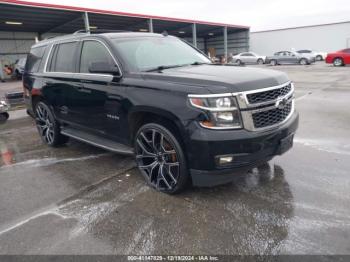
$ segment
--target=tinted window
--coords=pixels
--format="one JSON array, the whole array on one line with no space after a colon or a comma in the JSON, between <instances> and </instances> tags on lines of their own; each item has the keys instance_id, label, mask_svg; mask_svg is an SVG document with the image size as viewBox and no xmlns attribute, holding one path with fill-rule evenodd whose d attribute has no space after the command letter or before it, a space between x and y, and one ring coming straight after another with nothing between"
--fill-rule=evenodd
<instances>
[{"instance_id":1,"label":"tinted window","mask_svg":"<svg viewBox=\"0 0 350 262\"><path fill-rule=\"evenodd\" d=\"M48 71L55 72L75 72L75 55L77 44L77 42L71 42L69 43L57 44L52 53L50 66Z\"/></svg>"},{"instance_id":2,"label":"tinted window","mask_svg":"<svg viewBox=\"0 0 350 262\"><path fill-rule=\"evenodd\" d=\"M296 52L300 53L311 53L311 51L309 50L300 50Z\"/></svg>"},{"instance_id":3,"label":"tinted window","mask_svg":"<svg viewBox=\"0 0 350 262\"><path fill-rule=\"evenodd\" d=\"M82 49L80 65L80 72L83 73L89 73L89 67L91 63L98 62L107 62L112 66L116 65L112 57L105 46L99 42L95 41L84 41Z\"/></svg>"},{"instance_id":4,"label":"tinted window","mask_svg":"<svg viewBox=\"0 0 350 262\"><path fill-rule=\"evenodd\" d=\"M43 55L45 50L45 46L41 47L39 47L31 49L30 53L28 55L27 64L26 62L25 70L28 72L38 72L39 67L42 60Z\"/></svg>"},{"instance_id":5,"label":"tinted window","mask_svg":"<svg viewBox=\"0 0 350 262\"><path fill-rule=\"evenodd\" d=\"M250 53L244 53L240 56L254 56Z\"/></svg>"}]
</instances>

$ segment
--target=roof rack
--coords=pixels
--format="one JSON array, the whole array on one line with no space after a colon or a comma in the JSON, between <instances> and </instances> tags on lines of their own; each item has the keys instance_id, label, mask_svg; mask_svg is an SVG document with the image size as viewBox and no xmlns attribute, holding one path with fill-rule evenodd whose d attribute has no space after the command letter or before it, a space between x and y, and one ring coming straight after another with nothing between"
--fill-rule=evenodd
<instances>
[{"instance_id":1,"label":"roof rack","mask_svg":"<svg viewBox=\"0 0 350 262\"><path fill-rule=\"evenodd\" d=\"M129 32L131 31L121 30L117 30L101 29L90 29L90 31L89 31L85 29L81 29L81 30L76 31L72 34L76 35L74 34L85 33L95 34L104 33L114 33Z\"/></svg>"}]
</instances>

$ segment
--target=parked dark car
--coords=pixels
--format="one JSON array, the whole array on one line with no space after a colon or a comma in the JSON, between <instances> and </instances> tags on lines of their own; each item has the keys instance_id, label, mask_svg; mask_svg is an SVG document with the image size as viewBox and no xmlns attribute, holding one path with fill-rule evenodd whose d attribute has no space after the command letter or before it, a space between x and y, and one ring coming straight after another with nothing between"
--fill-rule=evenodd
<instances>
[{"instance_id":1,"label":"parked dark car","mask_svg":"<svg viewBox=\"0 0 350 262\"><path fill-rule=\"evenodd\" d=\"M180 191L192 180L193 184L199 186L210 186L231 182L238 173L263 164L275 156L282 154L292 147L293 137L298 127L298 115L294 108L294 86L284 73L266 69L244 68L213 64L203 53L182 40L172 36L147 33L125 33L77 33L72 35L45 40L33 46L28 57L23 80L28 110L35 119L39 133L43 141L52 147L67 142L69 137L118 153L135 155L137 165L149 185L162 192L173 193Z\"/></svg>"},{"instance_id":2,"label":"parked dark car","mask_svg":"<svg viewBox=\"0 0 350 262\"><path fill-rule=\"evenodd\" d=\"M315 63L316 60L314 56L304 55L306 54L300 54L296 52L292 51L281 51L276 53L272 56L268 56L266 59L265 63L273 65L273 66L285 64L293 64L308 65L314 63Z\"/></svg>"}]
</instances>

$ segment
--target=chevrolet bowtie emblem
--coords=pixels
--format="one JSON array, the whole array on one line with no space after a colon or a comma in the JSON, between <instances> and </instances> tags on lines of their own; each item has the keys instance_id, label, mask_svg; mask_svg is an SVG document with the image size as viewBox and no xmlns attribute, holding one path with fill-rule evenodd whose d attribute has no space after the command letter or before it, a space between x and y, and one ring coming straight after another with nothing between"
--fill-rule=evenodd
<instances>
[{"instance_id":1,"label":"chevrolet bowtie emblem","mask_svg":"<svg viewBox=\"0 0 350 262\"><path fill-rule=\"evenodd\" d=\"M284 109L288 102L288 99L286 98L281 98L283 99L278 99L275 104L276 108L280 109Z\"/></svg>"}]
</instances>

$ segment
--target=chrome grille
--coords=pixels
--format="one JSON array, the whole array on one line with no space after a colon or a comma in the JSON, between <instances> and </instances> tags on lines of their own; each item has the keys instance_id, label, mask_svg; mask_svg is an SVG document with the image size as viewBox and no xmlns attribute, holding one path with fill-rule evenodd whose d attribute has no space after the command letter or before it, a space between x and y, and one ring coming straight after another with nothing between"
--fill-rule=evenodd
<instances>
[{"instance_id":1,"label":"chrome grille","mask_svg":"<svg viewBox=\"0 0 350 262\"><path fill-rule=\"evenodd\" d=\"M234 94L237 98L238 103L241 113L243 125L246 130L253 131L260 131L267 130L284 123L286 121L291 117L294 111L294 84L290 82L274 87L270 87L258 90L243 92Z\"/></svg>"},{"instance_id":2,"label":"chrome grille","mask_svg":"<svg viewBox=\"0 0 350 262\"><path fill-rule=\"evenodd\" d=\"M290 114L292 109L292 101L290 101L285 107L281 109L277 108L265 111L254 113L252 115L254 126L256 128L262 128L275 125L279 123L284 121Z\"/></svg>"},{"instance_id":3,"label":"chrome grille","mask_svg":"<svg viewBox=\"0 0 350 262\"><path fill-rule=\"evenodd\" d=\"M292 86L290 82L289 84L280 88L270 90L266 91L249 94L247 94L247 99L250 104L255 104L262 103L277 99L277 98L285 96L291 92L292 88Z\"/></svg>"}]
</instances>

